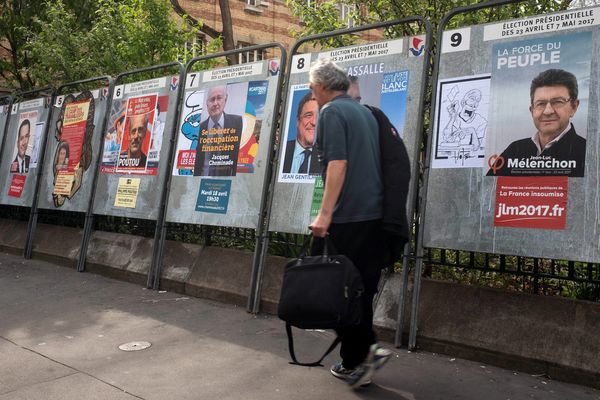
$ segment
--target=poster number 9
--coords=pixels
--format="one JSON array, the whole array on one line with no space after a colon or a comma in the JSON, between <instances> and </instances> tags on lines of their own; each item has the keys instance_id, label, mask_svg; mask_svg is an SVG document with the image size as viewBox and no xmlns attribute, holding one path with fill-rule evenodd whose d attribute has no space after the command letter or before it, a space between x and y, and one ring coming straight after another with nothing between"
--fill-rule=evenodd
<instances>
[{"instance_id":1,"label":"poster number 9","mask_svg":"<svg viewBox=\"0 0 600 400\"><path fill-rule=\"evenodd\" d=\"M465 51L470 49L470 28L465 28L463 29L453 30L444 32L443 36L442 47L442 53L445 53L461 51Z\"/></svg>"},{"instance_id":2,"label":"poster number 9","mask_svg":"<svg viewBox=\"0 0 600 400\"><path fill-rule=\"evenodd\" d=\"M450 45L453 47L459 47L462 41L462 37L461 33L457 32L454 32L450 37Z\"/></svg>"},{"instance_id":3,"label":"poster number 9","mask_svg":"<svg viewBox=\"0 0 600 400\"><path fill-rule=\"evenodd\" d=\"M292 64L292 68L291 73L295 73L308 72L308 71L310 67L310 59L311 55L310 54L306 54L304 55L296 55L293 57Z\"/></svg>"}]
</instances>

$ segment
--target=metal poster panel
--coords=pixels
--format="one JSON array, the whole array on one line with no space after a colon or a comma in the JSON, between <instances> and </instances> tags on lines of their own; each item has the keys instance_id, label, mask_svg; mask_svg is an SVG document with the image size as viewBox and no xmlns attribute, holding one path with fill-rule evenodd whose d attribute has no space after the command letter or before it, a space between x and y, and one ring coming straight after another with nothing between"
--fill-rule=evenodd
<instances>
[{"instance_id":1,"label":"metal poster panel","mask_svg":"<svg viewBox=\"0 0 600 400\"><path fill-rule=\"evenodd\" d=\"M257 228L262 194L266 179L270 137L275 106L276 90L280 78L278 58L200 72L192 72L187 75L178 131L175 159L171 170L172 176L166 221L173 222L248 228Z\"/></svg>"},{"instance_id":2,"label":"metal poster panel","mask_svg":"<svg viewBox=\"0 0 600 400\"><path fill-rule=\"evenodd\" d=\"M46 147L38 204L38 208L82 212L87 211L92 189L92 183L99 155L100 129L106 112L108 88L94 89L81 92L58 96L55 101Z\"/></svg>"},{"instance_id":3,"label":"metal poster panel","mask_svg":"<svg viewBox=\"0 0 600 400\"><path fill-rule=\"evenodd\" d=\"M104 136L97 187L94 203L93 212L97 214L149 219L157 219L161 190L168 167L167 163L172 132L168 128L172 122L177 104L177 93L178 77L164 77L115 86L109 118Z\"/></svg>"},{"instance_id":4,"label":"metal poster panel","mask_svg":"<svg viewBox=\"0 0 600 400\"><path fill-rule=\"evenodd\" d=\"M43 138L47 118L50 111L50 103L51 97L41 97L35 99L14 103L10 111L9 124L2 153L0 169L0 182L2 182L0 196L0 203L4 204L31 207L33 200L39 165L38 161L41 156Z\"/></svg>"},{"instance_id":5,"label":"metal poster panel","mask_svg":"<svg viewBox=\"0 0 600 400\"><path fill-rule=\"evenodd\" d=\"M9 118L11 109L10 108L10 104L6 103L8 104L0 104L0 146L2 143L2 141L4 137L4 130ZM7 100L6 97L5 100Z\"/></svg>"},{"instance_id":6,"label":"metal poster panel","mask_svg":"<svg viewBox=\"0 0 600 400\"><path fill-rule=\"evenodd\" d=\"M598 222L600 201L598 195L598 136L590 134L598 130L598 66L594 61L600 56L598 43L600 8L584 8L447 31L443 34L436 103L425 214L423 222L425 246L517 255L596 262L600 259Z\"/></svg>"},{"instance_id":7,"label":"metal poster panel","mask_svg":"<svg viewBox=\"0 0 600 400\"><path fill-rule=\"evenodd\" d=\"M293 55L289 89L287 93L285 116L283 122L279 159L269 230L293 233L307 233L311 218L316 177L322 172L312 147L316 136L315 128L318 117L318 108L315 100L310 100L309 81L308 73L312 62L320 58L330 58L346 70L351 78L351 84L348 94L361 103L378 107L383 110L403 138L409 154L415 154L416 143L421 134L417 130L418 120L416 116L422 100L421 85L423 72L425 36L417 36L332 49L319 53Z\"/></svg>"}]
</instances>

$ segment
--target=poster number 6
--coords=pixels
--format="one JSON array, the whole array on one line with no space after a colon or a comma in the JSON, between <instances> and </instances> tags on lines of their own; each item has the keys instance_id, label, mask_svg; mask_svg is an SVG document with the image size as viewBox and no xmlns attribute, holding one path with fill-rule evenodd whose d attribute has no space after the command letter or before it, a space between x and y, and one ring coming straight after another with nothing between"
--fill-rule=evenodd
<instances>
[{"instance_id":1,"label":"poster number 6","mask_svg":"<svg viewBox=\"0 0 600 400\"><path fill-rule=\"evenodd\" d=\"M113 99L118 99L122 98L123 94L124 85L120 85L115 87L114 92Z\"/></svg>"}]
</instances>

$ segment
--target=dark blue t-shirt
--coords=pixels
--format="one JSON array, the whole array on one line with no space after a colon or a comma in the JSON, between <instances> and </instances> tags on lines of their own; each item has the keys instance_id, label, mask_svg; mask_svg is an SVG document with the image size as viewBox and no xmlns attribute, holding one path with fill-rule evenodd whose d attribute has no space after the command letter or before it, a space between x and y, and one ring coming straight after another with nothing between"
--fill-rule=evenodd
<instances>
[{"instance_id":1,"label":"dark blue t-shirt","mask_svg":"<svg viewBox=\"0 0 600 400\"><path fill-rule=\"evenodd\" d=\"M369 110L346 95L340 95L323 106L319 114L317 128L317 152L324 171L324 179L326 179L326 167L328 162L335 160L347 160L347 167L345 181L333 214L332 223L343 223L373 220L382 218L382 209L383 191L378 130L377 121Z\"/></svg>"}]
</instances>

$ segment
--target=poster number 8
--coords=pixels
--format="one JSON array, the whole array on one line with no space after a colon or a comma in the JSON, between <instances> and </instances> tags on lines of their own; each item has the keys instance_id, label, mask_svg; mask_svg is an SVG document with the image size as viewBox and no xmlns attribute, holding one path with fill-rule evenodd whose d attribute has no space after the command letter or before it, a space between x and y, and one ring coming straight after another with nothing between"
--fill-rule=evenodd
<instances>
[{"instance_id":1,"label":"poster number 8","mask_svg":"<svg viewBox=\"0 0 600 400\"><path fill-rule=\"evenodd\" d=\"M296 55L293 57L292 64L292 69L291 73L295 73L308 72L310 65L310 54L307 54L303 55Z\"/></svg>"}]
</instances>

